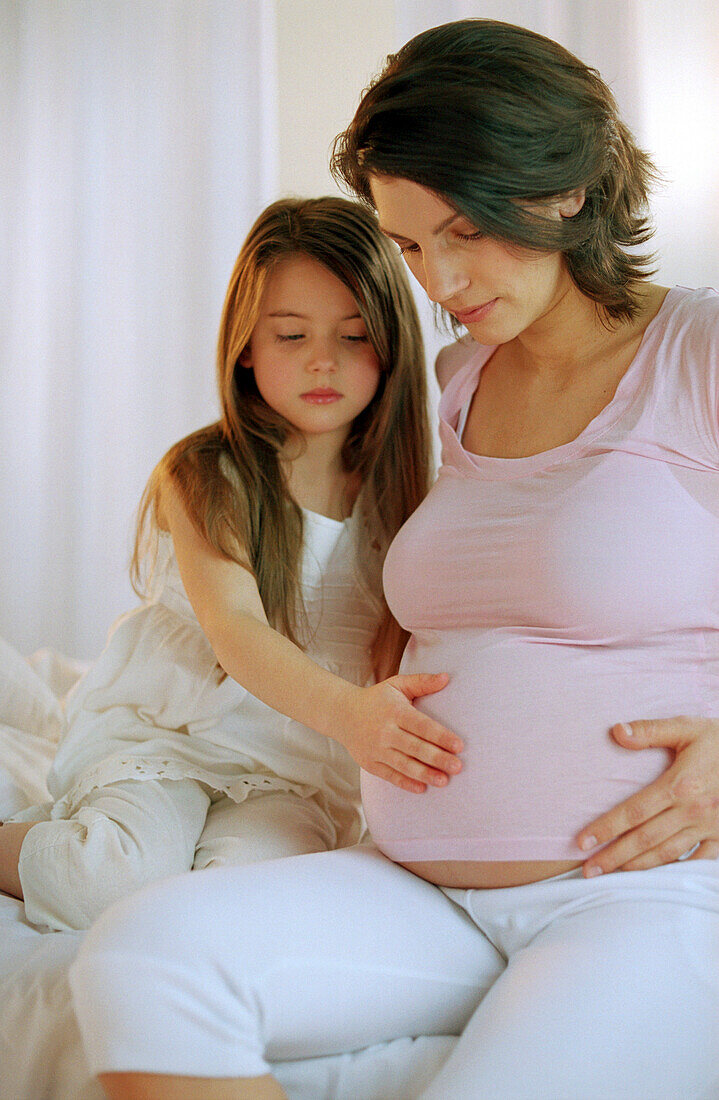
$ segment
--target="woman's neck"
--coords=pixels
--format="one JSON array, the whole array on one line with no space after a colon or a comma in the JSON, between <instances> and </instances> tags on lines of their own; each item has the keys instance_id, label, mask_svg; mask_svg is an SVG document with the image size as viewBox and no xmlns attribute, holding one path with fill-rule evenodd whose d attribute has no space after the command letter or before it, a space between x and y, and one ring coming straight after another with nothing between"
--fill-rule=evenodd
<instances>
[{"instance_id":1,"label":"woman's neck","mask_svg":"<svg viewBox=\"0 0 719 1100\"><path fill-rule=\"evenodd\" d=\"M620 349L633 342L639 342L647 326L659 310L668 289L650 283L642 288L639 310L635 318L630 321L615 323L602 315L602 310L573 285L568 287L549 312L511 343L512 359L517 369L535 377L538 382L544 381L547 387L560 389L571 384L574 377L595 365L615 356Z\"/></svg>"},{"instance_id":2,"label":"woman's neck","mask_svg":"<svg viewBox=\"0 0 719 1100\"><path fill-rule=\"evenodd\" d=\"M598 317L590 322L585 313L586 331L582 332L571 323L562 328L559 315L552 315L557 332L537 324L514 340L500 346L487 361L480 375L478 387L471 404L462 438L463 444L468 451L478 455L501 458L522 458L548 451L576 439L612 400L623 377L636 357L646 326L659 309L667 291L655 286L645 297L640 313L634 322L607 328Z\"/></svg>"}]
</instances>

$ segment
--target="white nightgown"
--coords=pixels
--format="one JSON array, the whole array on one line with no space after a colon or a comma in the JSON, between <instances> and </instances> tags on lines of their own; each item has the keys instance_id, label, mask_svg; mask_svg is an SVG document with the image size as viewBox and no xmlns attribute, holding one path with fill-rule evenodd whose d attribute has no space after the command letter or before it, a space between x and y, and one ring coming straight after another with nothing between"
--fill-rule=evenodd
<instances>
[{"instance_id":1,"label":"white nightgown","mask_svg":"<svg viewBox=\"0 0 719 1100\"><path fill-rule=\"evenodd\" d=\"M262 813L254 804L261 793L273 796L267 826L274 836L271 854L285 854L275 842L283 824L318 837L317 848L343 846L358 841L363 829L357 766L340 744L271 709L221 672L182 585L170 537L162 535L150 600L118 620L100 657L69 696L66 711L67 725L47 781L54 804L17 813L14 820L39 821L23 842L19 868L29 920L59 928L85 927L111 901L146 881L189 868L208 812L215 828L199 866L210 863L233 804L248 806L248 828L262 831ZM352 683L365 684L371 679L369 648L381 618L380 552L358 553L359 511L343 522L303 511L305 533L300 582L307 617L301 639L313 660ZM288 834L287 855L298 849ZM245 828L240 810L236 834Z\"/></svg>"}]
</instances>

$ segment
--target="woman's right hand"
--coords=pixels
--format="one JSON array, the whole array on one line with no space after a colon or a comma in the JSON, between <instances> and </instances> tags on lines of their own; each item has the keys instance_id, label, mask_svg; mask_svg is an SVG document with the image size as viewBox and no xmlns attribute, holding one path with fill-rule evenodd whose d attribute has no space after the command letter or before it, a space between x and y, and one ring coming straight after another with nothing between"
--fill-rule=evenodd
<instances>
[{"instance_id":1,"label":"woman's right hand","mask_svg":"<svg viewBox=\"0 0 719 1100\"><path fill-rule=\"evenodd\" d=\"M363 769L409 792L422 793L428 784L438 787L446 786L449 776L459 772L463 765L456 755L464 746L459 737L413 706L414 699L443 690L449 679L446 674L397 675L372 686L361 688L350 685L331 736L346 747L350 754Z\"/></svg>"}]
</instances>

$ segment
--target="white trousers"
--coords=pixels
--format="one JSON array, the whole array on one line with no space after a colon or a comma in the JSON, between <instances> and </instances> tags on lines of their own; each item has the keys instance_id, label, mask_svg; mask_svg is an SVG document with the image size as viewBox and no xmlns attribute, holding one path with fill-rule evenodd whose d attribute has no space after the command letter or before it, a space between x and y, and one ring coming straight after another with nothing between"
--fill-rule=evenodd
<instances>
[{"instance_id":1,"label":"white trousers","mask_svg":"<svg viewBox=\"0 0 719 1100\"><path fill-rule=\"evenodd\" d=\"M224 796L212 803L202 784L188 779L123 781L90 792L70 819L49 819L49 813L27 835L21 847L19 870L28 921L62 931L85 929L112 903L156 880L194 868L243 865L262 860L326 850L336 845L336 830L331 820L316 802L288 792L259 792L240 804ZM15 815L15 820L31 820L35 809Z\"/></svg>"},{"instance_id":2,"label":"white trousers","mask_svg":"<svg viewBox=\"0 0 719 1100\"><path fill-rule=\"evenodd\" d=\"M92 1071L141 1071L195 1076L248 1077L270 1073L270 1063L357 1049L403 1035L463 1034L445 1065L421 1097L427 1100L696 1100L719 1096L719 862L698 861L586 880L576 873L524 887L479 891L441 891L365 846L235 869L220 869L158 883L107 912L90 932L70 973L76 1009ZM391 1100L411 1100L395 1081Z\"/></svg>"}]
</instances>

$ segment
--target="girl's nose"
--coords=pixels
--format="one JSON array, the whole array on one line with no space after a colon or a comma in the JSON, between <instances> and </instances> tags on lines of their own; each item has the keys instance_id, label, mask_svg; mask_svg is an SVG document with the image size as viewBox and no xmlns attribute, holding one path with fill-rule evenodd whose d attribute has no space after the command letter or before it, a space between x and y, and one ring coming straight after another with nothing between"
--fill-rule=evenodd
<instances>
[{"instance_id":1,"label":"girl's nose","mask_svg":"<svg viewBox=\"0 0 719 1100\"><path fill-rule=\"evenodd\" d=\"M326 340L316 342L312 348L311 354L308 363L308 369L314 372L322 372L335 370L337 365L336 349L333 341Z\"/></svg>"}]
</instances>

